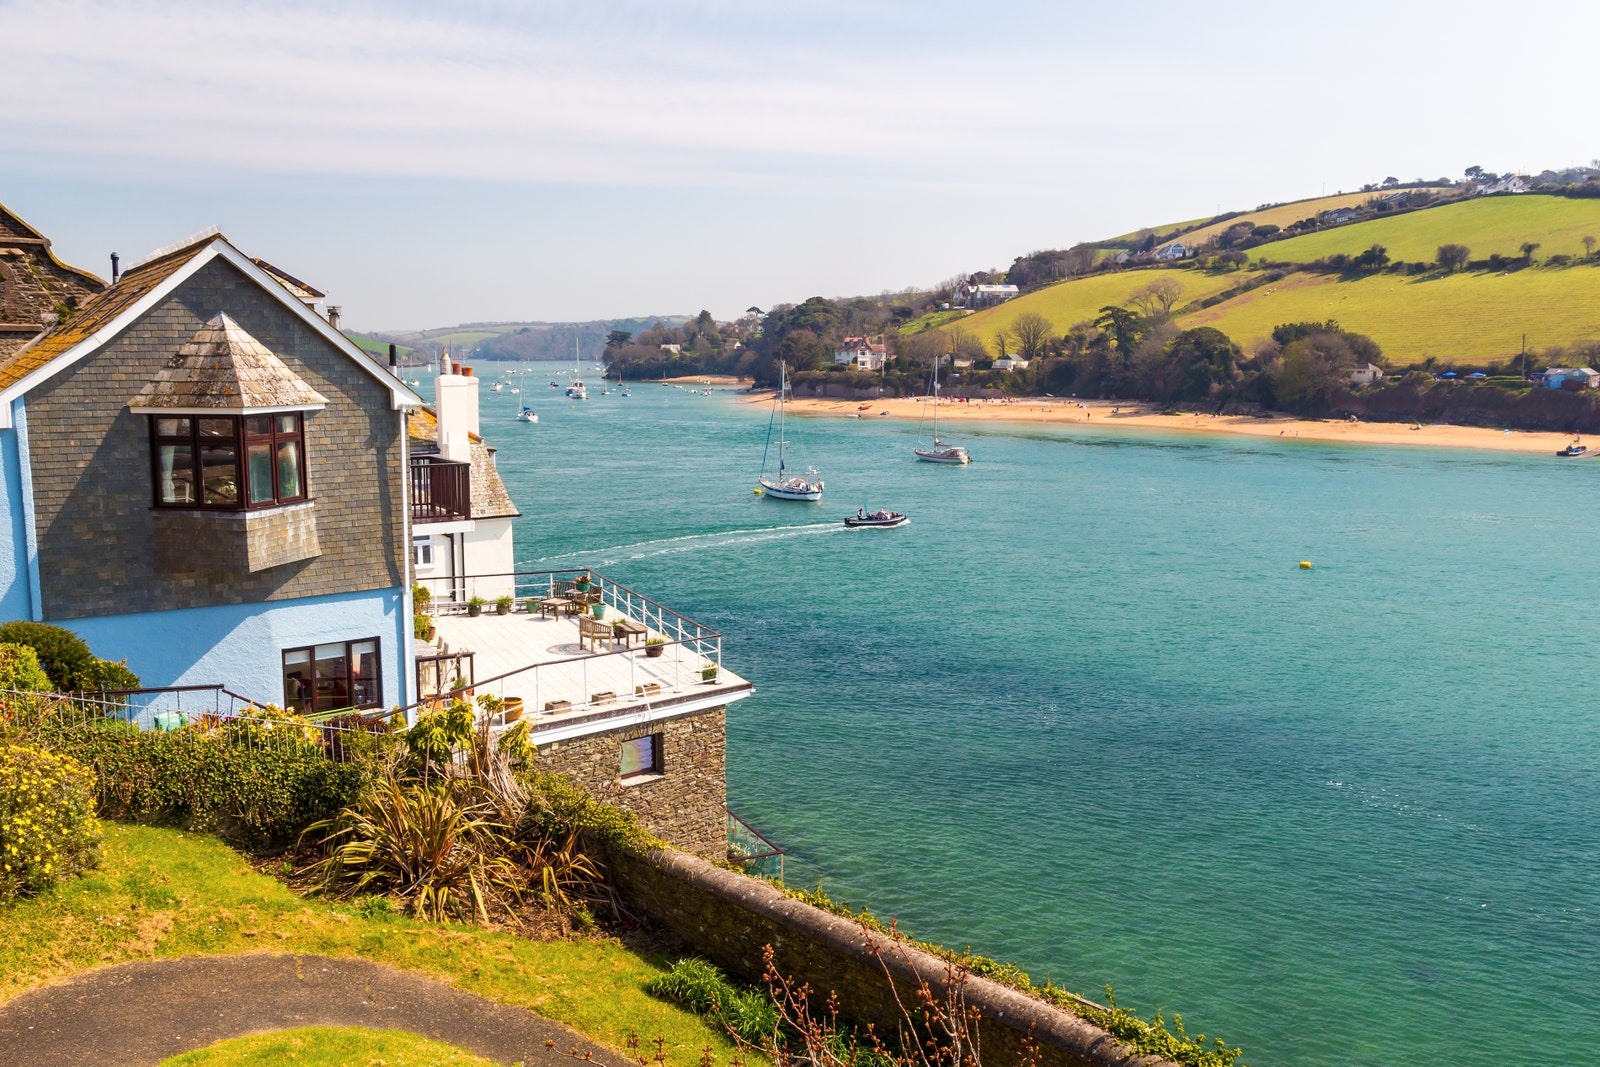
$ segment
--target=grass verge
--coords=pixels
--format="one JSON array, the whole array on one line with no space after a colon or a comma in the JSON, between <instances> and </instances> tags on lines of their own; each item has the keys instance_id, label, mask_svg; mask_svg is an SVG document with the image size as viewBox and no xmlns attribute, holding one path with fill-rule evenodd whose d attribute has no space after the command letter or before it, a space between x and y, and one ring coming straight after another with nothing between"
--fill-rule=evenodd
<instances>
[{"instance_id":1,"label":"grass verge","mask_svg":"<svg viewBox=\"0 0 1600 1067\"><path fill-rule=\"evenodd\" d=\"M299 1067L346 1067L357 1064L382 1064L392 1067L495 1067L495 1062L466 1051L403 1031L345 1027L310 1027L231 1039L164 1060L160 1067L229 1067L291 1063Z\"/></svg>"},{"instance_id":2,"label":"grass verge","mask_svg":"<svg viewBox=\"0 0 1600 1067\"><path fill-rule=\"evenodd\" d=\"M71 884L0 909L0 1003L33 986L92 967L144 959L271 950L363 958L438 977L468 991L507 1004L522 1006L569 1026L604 1045L622 1050L630 1031L664 1038L669 1064L694 1067L707 1044L721 1057L733 1047L717 1027L645 993L645 986L663 970L663 964L604 938L538 941L457 924L430 924L398 917L382 909L299 897L217 839L170 829L106 823L102 867Z\"/></svg>"}]
</instances>

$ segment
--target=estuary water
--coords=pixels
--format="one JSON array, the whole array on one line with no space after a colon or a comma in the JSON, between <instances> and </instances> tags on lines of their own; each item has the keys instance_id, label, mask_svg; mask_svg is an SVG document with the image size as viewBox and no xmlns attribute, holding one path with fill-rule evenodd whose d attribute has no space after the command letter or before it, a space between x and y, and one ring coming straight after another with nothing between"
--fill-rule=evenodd
<instances>
[{"instance_id":1,"label":"estuary water","mask_svg":"<svg viewBox=\"0 0 1600 1067\"><path fill-rule=\"evenodd\" d=\"M547 385L558 366L533 365L520 397L483 391L483 425L522 517L516 531L519 567L592 566L725 633L724 659L758 688L729 714L730 806L789 851L787 878L899 921L917 936L1019 963L1032 975L1096 997L1110 984L1119 1003L1243 1045L1248 1065L1589 1063L1600 1033L1600 709L1597 704L1600 464L1486 453L1006 426L960 431L976 462L963 470L913 462L916 426L875 420L790 419L791 467L816 464L829 486L821 506L770 501L752 493L768 422L768 409L651 383L576 405ZM847 532L837 522L860 505L910 512L910 527ZM537 426L512 421L519 400L540 412Z\"/></svg>"}]
</instances>

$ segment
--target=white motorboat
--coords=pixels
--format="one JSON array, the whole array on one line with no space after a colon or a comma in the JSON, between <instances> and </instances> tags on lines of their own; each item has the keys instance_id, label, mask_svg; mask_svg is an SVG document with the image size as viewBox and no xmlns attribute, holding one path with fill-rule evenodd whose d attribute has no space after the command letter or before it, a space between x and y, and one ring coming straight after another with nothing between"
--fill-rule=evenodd
<instances>
[{"instance_id":1,"label":"white motorboat","mask_svg":"<svg viewBox=\"0 0 1600 1067\"><path fill-rule=\"evenodd\" d=\"M538 415L529 408L524 405L516 417L518 422L531 423L537 423L539 419Z\"/></svg>"},{"instance_id":2,"label":"white motorboat","mask_svg":"<svg viewBox=\"0 0 1600 1067\"><path fill-rule=\"evenodd\" d=\"M787 474L785 457L786 445L785 405L787 389L786 363L780 362L780 384L774 407L773 417L769 421L767 444L764 450L762 469L755 492L775 499L813 502L821 500L825 485L815 467L808 467L803 476L791 476ZM774 420L778 427L778 469L775 477L769 477L765 474L767 455L770 450Z\"/></svg>"},{"instance_id":3,"label":"white motorboat","mask_svg":"<svg viewBox=\"0 0 1600 1067\"><path fill-rule=\"evenodd\" d=\"M505 387L504 383L500 381L495 381L490 387L491 391L495 392L499 392L503 391Z\"/></svg>"}]
</instances>

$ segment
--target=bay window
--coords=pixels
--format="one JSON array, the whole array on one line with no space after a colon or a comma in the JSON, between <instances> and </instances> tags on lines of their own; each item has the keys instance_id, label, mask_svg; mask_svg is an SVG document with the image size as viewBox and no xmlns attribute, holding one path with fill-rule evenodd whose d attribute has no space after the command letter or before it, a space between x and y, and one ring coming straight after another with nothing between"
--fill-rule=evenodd
<instances>
[{"instance_id":1,"label":"bay window","mask_svg":"<svg viewBox=\"0 0 1600 1067\"><path fill-rule=\"evenodd\" d=\"M161 507L249 510L308 500L304 438L303 414L299 411L244 415L150 415L155 505Z\"/></svg>"}]
</instances>

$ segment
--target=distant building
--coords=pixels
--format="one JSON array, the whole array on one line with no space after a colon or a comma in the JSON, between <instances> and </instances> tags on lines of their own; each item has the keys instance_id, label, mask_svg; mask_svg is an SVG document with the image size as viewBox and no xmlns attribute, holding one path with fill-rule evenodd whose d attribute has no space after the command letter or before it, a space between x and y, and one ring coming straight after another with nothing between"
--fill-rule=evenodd
<instances>
[{"instance_id":1,"label":"distant building","mask_svg":"<svg viewBox=\"0 0 1600 1067\"><path fill-rule=\"evenodd\" d=\"M876 372L883 369L887 358L885 345L871 342L867 337L845 337L835 353L835 365L854 365L859 369Z\"/></svg>"},{"instance_id":2,"label":"distant building","mask_svg":"<svg viewBox=\"0 0 1600 1067\"><path fill-rule=\"evenodd\" d=\"M997 359L993 363L993 369L1006 371L1013 370L1025 370L1029 365L1030 361L1018 356L1008 354Z\"/></svg>"},{"instance_id":3,"label":"distant building","mask_svg":"<svg viewBox=\"0 0 1600 1067\"><path fill-rule=\"evenodd\" d=\"M1187 257L1189 252L1186 246L1181 242L1175 241L1159 249L1155 254L1155 258L1160 261L1176 261Z\"/></svg>"},{"instance_id":4,"label":"distant building","mask_svg":"<svg viewBox=\"0 0 1600 1067\"><path fill-rule=\"evenodd\" d=\"M1385 372L1379 367L1370 363L1361 363L1349 370L1348 379L1350 385L1369 385L1385 379Z\"/></svg>"},{"instance_id":5,"label":"distant building","mask_svg":"<svg viewBox=\"0 0 1600 1067\"><path fill-rule=\"evenodd\" d=\"M1358 212L1350 208L1339 208L1323 213L1320 220L1325 224L1335 224L1353 221L1358 217Z\"/></svg>"},{"instance_id":6,"label":"distant building","mask_svg":"<svg viewBox=\"0 0 1600 1067\"><path fill-rule=\"evenodd\" d=\"M1531 186L1527 180L1519 176L1512 176L1507 178L1490 182L1480 188L1480 195L1505 194L1517 194L1529 192Z\"/></svg>"},{"instance_id":7,"label":"distant building","mask_svg":"<svg viewBox=\"0 0 1600 1067\"><path fill-rule=\"evenodd\" d=\"M669 352L674 355L681 355L681 344L660 344L658 348L662 351Z\"/></svg>"},{"instance_id":8,"label":"distant building","mask_svg":"<svg viewBox=\"0 0 1600 1067\"><path fill-rule=\"evenodd\" d=\"M1551 368L1544 373L1541 384L1546 388L1576 390L1600 388L1600 372L1588 367L1580 368Z\"/></svg>"},{"instance_id":9,"label":"distant building","mask_svg":"<svg viewBox=\"0 0 1600 1067\"><path fill-rule=\"evenodd\" d=\"M982 284L962 283L956 290L957 297L969 308L980 308L1002 303L1019 295L1020 291L1016 285L1006 284Z\"/></svg>"}]
</instances>

